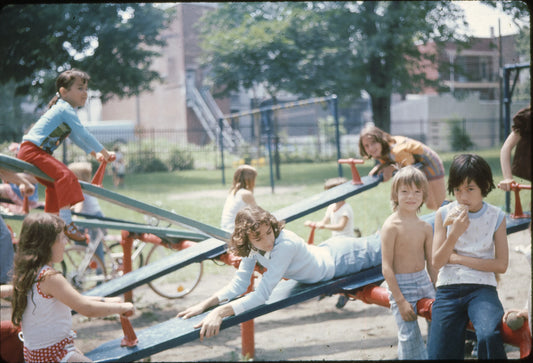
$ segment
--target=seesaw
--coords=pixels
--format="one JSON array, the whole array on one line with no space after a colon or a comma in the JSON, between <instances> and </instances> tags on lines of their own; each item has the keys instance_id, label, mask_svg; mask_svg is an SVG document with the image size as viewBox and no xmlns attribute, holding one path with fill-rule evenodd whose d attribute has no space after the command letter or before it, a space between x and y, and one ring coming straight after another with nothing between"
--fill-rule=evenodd
<instances>
[{"instance_id":1,"label":"seesaw","mask_svg":"<svg viewBox=\"0 0 533 363\"><path fill-rule=\"evenodd\" d=\"M80 181L80 185L85 192L98 198L123 207L130 209L165 220L171 223L176 223L194 229L200 233L225 241L229 240L230 234L220 229L197 221L149 204L134 199L112 191L107 190L97 185ZM0 154L0 166L15 172L26 172L32 174L36 177L49 181L54 181L49 176L33 165L13 157L2 154ZM98 170L105 170L105 165L103 162L104 169Z\"/></svg>"},{"instance_id":2,"label":"seesaw","mask_svg":"<svg viewBox=\"0 0 533 363\"><path fill-rule=\"evenodd\" d=\"M155 278L166 274L192 263L208 259L219 258L226 263L230 264L228 256L222 256L226 251L226 242L211 238L197 244L192 244L187 249L187 255L183 256L185 249L142 268L128 273L118 278L101 285L84 294L95 296L116 296L146 283ZM360 178L355 165L362 163L362 160L352 159L343 159L338 162L351 164L353 176L351 180L311 197L272 213L279 219L289 222L325 207L332 203L349 197L374 187L380 183L382 177L366 177ZM123 243L124 247L130 243Z\"/></svg>"}]
</instances>

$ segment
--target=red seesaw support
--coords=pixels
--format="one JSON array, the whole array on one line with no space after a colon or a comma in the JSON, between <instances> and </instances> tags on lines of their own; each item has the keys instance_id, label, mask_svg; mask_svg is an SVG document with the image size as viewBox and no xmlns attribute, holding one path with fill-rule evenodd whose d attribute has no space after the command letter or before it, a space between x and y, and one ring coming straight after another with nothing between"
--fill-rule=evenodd
<instances>
[{"instance_id":1,"label":"red seesaw support","mask_svg":"<svg viewBox=\"0 0 533 363\"><path fill-rule=\"evenodd\" d=\"M531 334L527 320L525 320L520 328L513 330L509 327L508 323L502 319L502 323L501 332L504 343L519 347L521 359L527 357L531 352ZM368 304L374 304L389 308L390 306L388 294L387 290L385 288L372 284L366 286L353 292L347 294L349 297L360 300ZM434 299L423 298L417 302L417 314L427 319L431 319L432 306ZM474 330L470 321L466 329Z\"/></svg>"},{"instance_id":2,"label":"red seesaw support","mask_svg":"<svg viewBox=\"0 0 533 363\"><path fill-rule=\"evenodd\" d=\"M355 164L363 164L365 160L350 158L348 159L339 159L338 162L340 164L350 164L351 169L352 173L352 184L357 185L359 185L363 184L363 183L356 167Z\"/></svg>"},{"instance_id":3,"label":"red seesaw support","mask_svg":"<svg viewBox=\"0 0 533 363\"><path fill-rule=\"evenodd\" d=\"M526 189L531 190L531 185L527 185L519 184L515 182L514 181L511 185L511 190L515 191L514 192L515 198L515 205L514 212L515 213L511 214L511 218L516 218L514 219L523 218L528 218L529 216L523 212L520 197L520 190L522 189Z\"/></svg>"},{"instance_id":4,"label":"red seesaw support","mask_svg":"<svg viewBox=\"0 0 533 363\"><path fill-rule=\"evenodd\" d=\"M106 167L107 165L107 161L103 160L105 161L102 161L99 167L95 173L91 182L91 184L96 185L101 187L102 185ZM110 154L110 158L109 159L110 161L114 161L116 157L114 154Z\"/></svg>"},{"instance_id":5,"label":"red seesaw support","mask_svg":"<svg viewBox=\"0 0 533 363\"><path fill-rule=\"evenodd\" d=\"M124 333L124 337L121 342L121 346L125 346L132 347L137 345L138 341L138 339L135 333L130 321L129 322L128 316L132 316L132 313L128 313L126 314L122 314L120 315L120 319L122 327Z\"/></svg>"}]
</instances>

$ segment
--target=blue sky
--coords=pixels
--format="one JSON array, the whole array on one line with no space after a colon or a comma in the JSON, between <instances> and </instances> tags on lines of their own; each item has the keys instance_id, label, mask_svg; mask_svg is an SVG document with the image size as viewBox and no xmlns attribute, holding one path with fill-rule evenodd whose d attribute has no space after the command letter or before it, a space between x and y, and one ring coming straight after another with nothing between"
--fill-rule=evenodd
<instances>
[{"instance_id":1,"label":"blue sky","mask_svg":"<svg viewBox=\"0 0 533 363\"><path fill-rule=\"evenodd\" d=\"M505 35L515 34L518 32L518 28L514 24L509 16L502 12L488 6L482 4L478 1L456 1L464 10L472 32L471 35L478 37L490 37L490 26L494 27L494 34L498 37L498 17L500 20L501 35ZM530 20L528 19L524 19L526 23Z\"/></svg>"}]
</instances>

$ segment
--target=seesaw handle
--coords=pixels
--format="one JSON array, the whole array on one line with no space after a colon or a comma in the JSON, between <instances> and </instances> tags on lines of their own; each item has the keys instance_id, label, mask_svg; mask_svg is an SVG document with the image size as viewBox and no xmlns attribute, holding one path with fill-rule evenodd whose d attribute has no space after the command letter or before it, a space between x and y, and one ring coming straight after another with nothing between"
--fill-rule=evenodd
<instances>
[{"instance_id":1,"label":"seesaw handle","mask_svg":"<svg viewBox=\"0 0 533 363\"><path fill-rule=\"evenodd\" d=\"M102 185L106 167L107 165L107 160L106 162L105 160L101 162L99 167L95 173L91 182L91 184L96 185L101 187ZM114 161L117 157L113 154L110 154L109 161Z\"/></svg>"},{"instance_id":2,"label":"seesaw handle","mask_svg":"<svg viewBox=\"0 0 533 363\"><path fill-rule=\"evenodd\" d=\"M339 159L338 162L340 164L349 164L351 168L352 174L352 184L358 185L363 184L361 180L361 178L355 165L356 164L363 164L365 160L359 159L350 158L348 159Z\"/></svg>"}]
</instances>

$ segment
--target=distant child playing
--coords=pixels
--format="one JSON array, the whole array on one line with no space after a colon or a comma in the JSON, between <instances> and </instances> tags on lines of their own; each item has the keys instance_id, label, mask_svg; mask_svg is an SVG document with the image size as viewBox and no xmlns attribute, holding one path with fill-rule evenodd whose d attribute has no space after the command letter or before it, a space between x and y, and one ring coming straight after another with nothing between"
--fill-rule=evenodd
<instances>
[{"instance_id":1,"label":"distant child playing","mask_svg":"<svg viewBox=\"0 0 533 363\"><path fill-rule=\"evenodd\" d=\"M24 358L26 362L70 362L91 361L73 345L75 334L72 330L71 308L84 316L97 317L119 314L134 313L133 304L121 302L120 298L106 298L81 295L70 285L60 272L55 271L52 266L62 261L64 249L67 242L64 232L64 221L53 214L41 213L32 213L25 218L22 227L16 255L13 282L12 321L15 326L21 326L24 343Z\"/></svg>"},{"instance_id":2,"label":"distant child playing","mask_svg":"<svg viewBox=\"0 0 533 363\"><path fill-rule=\"evenodd\" d=\"M385 181L391 178L395 166L400 168L417 163L423 164L422 171L426 176L429 183L429 189L426 204L427 208L437 210L442 204L446 198L445 173L443 164L438 154L427 146L420 142L403 136L392 136L384 131L372 125L367 125L360 131L359 150L362 157L375 159L377 165L370 171L369 175L374 175L382 172Z\"/></svg>"},{"instance_id":3,"label":"distant child playing","mask_svg":"<svg viewBox=\"0 0 533 363\"><path fill-rule=\"evenodd\" d=\"M423 298L435 298L435 290L432 281L436 281L436 272L433 268L431 261L433 230L431 225L419 219L417 215L427 196L428 188L428 181L422 172L413 166L407 166L399 171L394 177L392 186L391 197L393 204L393 214L386 219L381 232L382 260L382 272L388 285L391 308L398 327L398 359L405 360L428 359L428 353L417 321L416 306L417 301Z\"/></svg>"},{"instance_id":4,"label":"distant child playing","mask_svg":"<svg viewBox=\"0 0 533 363\"><path fill-rule=\"evenodd\" d=\"M86 73L75 69L62 72L56 80L56 88L57 92L50 102L48 111L40 118L23 138L17 157L36 166L56 181L52 182L38 178L39 182L45 185L45 212L58 214L66 223L66 236L76 241L82 241L86 238L72 221L70 207L79 202L84 200L81 188L75 175L61 162L53 157L52 153L64 140L67 136L77 145L100 162L104 161L110 161L111 155L81 123L76 113L76 108L84 106L87 99L87 93L89 77Z\"/></svg>"},{"instance_id":5,"label":"distant child playing","mask_svg":"<svg viewBox=\"0 0 533 363\"><path fill-rule=\"evenodd\" d=\"M434 266L438 271L436 299L432 307L432 321L430 332L428 349L429 359L464 359L465 349L465 333L468 320L472 322L477 338L479 359L505 359L506 355L500 331L504 311L496 289L497 285L496 274L506 272L508 265L508 246L505 215L501 209L487 203L483 200L494 187L493 177L489 164L480 156L473 154L461 154L454 158L450 167L448 182L448 191L454 194L456 201L442 207L436 212L432 259ZM453 218L447 218L455 213L458 204L464 206L461 212Z\"/></svg>"},{"instance_id":6,"label":"distant child playing","mask_svg":"<svg viewBox=\"0 0 533 363\"><path fill-rule=\"evenodd\" d=\"M354 229L353 216L353 209L344 199L335 203L330 204L327 208L324 218L320 222L306 221L305 226L314 226L319 229L327 229L332 231L331 237L341 236L356 237ZM327 190L347 182L346 178L339 177L337 178L332 178L327 180L323 188Z\"/></svg>"},{"instance_id":7,"label":"distant child playing","mask_svg":"<svg viewBox=\"0 0 533 363\"><path fill-rule=\"evenodd\" d=\"M238 167L234 174L232 186L226 199L222 213L221 220L221 227L222 229L231 233L235 226L235 217L238 212L245 207L250 206L256 206L256 202L253 193L257 176L257 171L254 167L245 164Z\"/></svg>"}]
</instances>

